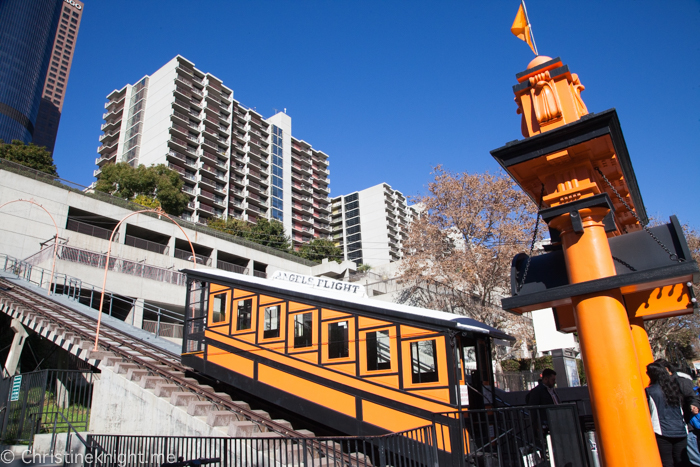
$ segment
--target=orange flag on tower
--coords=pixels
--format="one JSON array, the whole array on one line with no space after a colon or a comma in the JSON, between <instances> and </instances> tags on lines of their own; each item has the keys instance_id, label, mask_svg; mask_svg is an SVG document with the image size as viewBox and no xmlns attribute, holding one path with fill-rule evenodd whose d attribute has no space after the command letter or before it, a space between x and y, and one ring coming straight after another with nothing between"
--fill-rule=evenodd
<instances>
[{"instance_id":1,"label":"orange flag on tower","mask_svg":"<svg viewBox=\"0 0 700 467\"><path fill-rule=\"evenodd\" d=\"M538 55L532 34L531 27L525 6L524 0L521 0L521 4L519 8L512 26L511 31L515 36L527 43L535 54Z\"/></svg>"}]
</instances>

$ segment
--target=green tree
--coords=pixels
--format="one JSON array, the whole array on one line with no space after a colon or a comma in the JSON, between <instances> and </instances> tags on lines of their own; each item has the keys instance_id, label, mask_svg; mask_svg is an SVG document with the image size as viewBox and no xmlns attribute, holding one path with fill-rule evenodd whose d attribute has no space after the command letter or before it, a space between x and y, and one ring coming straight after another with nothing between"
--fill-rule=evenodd
<instances>
[{"instance_id":1,"label":"green tree","mask_svg":"<svg viewBox=\"0 0 700 467\"><path fill-rule=\"evenodd\" d=\"M51 154L43 147L39 147L32 143L25 145L21 140L13 140L9 145L0 140L0 158L20 164L46 173L57 177L58 173Z\"/></svg>"},{"instance_id":2,"label":"green tree","mask_svg":"<svg viewBox=\"0 0 700 467\"><path fill-rule=\"evenodd\" d=\"M291 249L291 242L288 236L285 235L283 224L275 220L269 220L265 218L259 218L254 226L253 224L246 238L257 243L284 251L289 252Z\"/></svg>"},{"instance_id":3,"label":"green tree","mask_svg":"<svg viewBox=\"0 0 700 467\"><path fill-rule=\"evenodd\" d=\"M209 227L226 233L234 236L246 238L251 225L251 224L241 220L233 218L224 219L220 218L210 218L207 223Z\"/></svg>"},{"instance_id":4,"label":"green tree","mask_svg":"<svg viewBox=\"0 0 700 467\"><path fill-rule=\"evenodd\" d=\"M208 220L209 227L229 234L247 239L256 243L274 248L286 252L292 253L290 239L285 235L283 224L275 220L270 220L263 218L259 218L256 224L250 223L236 219L221 219L217 218Z\"/></svg>"},{"instance_id":5,"label":"green tree","mask_svg":"<svg viewBox=\"0 0 700 467\"><path fill-rule=\"evenodd\" d=\"M148 198L157 201L166 213L180 216L189 201L189 197L181 191L183 183L178 173L161 164L149 167L141 165L134 168L127 163L112 164L102 167L95 189L124 199L132 200L138 197L142 201Z\"/></svg>"},{"instance_id":6,"label":"green tree","mask_svg":"<svg viewBox=\"0 0 700 467\"><path fill-rule=\"evenodd\" d=\"M318 238L316 238L305 244L301 245L297 253L300 257L314 261L319 262L326 258L332 261L339 263L343 261L343 251L330 240Z\"/></svg>"}]
</instances>

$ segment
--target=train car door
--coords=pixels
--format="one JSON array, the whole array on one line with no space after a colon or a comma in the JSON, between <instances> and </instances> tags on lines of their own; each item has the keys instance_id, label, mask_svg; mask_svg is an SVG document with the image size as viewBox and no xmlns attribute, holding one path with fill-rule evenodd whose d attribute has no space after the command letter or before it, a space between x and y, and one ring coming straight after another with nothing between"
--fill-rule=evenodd
<instances>
[{"instance_id":1,"label":"train car door","mask_svg":"<svg viewBox=\"0 0 700 467\"><path fill-rule=\"evenodd\" d=\"M462 335L457 338L457 347L459 355L458 362L459 391L462 408L480 409L492 404L492 396L491 391L493 375L492 376L491 353L488 337L469 337Z\"/></svg>"}]
</instances>

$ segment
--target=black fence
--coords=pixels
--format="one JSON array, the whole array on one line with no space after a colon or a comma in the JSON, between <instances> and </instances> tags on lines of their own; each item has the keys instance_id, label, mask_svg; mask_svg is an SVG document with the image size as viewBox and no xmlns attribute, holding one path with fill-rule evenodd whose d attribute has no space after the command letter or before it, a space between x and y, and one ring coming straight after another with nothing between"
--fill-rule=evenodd
<instances>
[{"instance_id":1,"label":"black fence","mask_svg":"<svg viewBox=\"0 0 700 467\"><path fill-rule=\"evenodd\" d=\"M96 467L126 465L156 466L198 459L215 466L230 467L254 466L261 467L273 466L402 467L472 466L489 467L546 467L550 466L587 467L591 465L575 405L563 404L554 406L511 407L436 414L432 425L403 432L381 436L304 438L257 437L249 438L221 438L109 435L89 435L87 441L92 456L91 463L84 464Z\"/></svg>"},{"instance_id":2,"label":"black fence","mask_svg":"<svg viewBox=\"0 0 700 467\"><path fill-rule=\"evenodd\" d=\"M514 467L556 466L589 467L589 455L581 428L579 416L575 404L562 404L550 406L509 407L446 413L437 415L435 419L438 448L452 452L464 452L464 459L457 462L456 456L452 456L452 465Z\"/></svg>"},{"instance_id":3,"label":"black fence","mask_svg":"<svg viewBox=\"0 0 700 467\"><path fill-rule=\"evenodd\" d=\"M90 463L84 464L93 467L125 465L134 465L159 467L164 464L200 459L214 466L236 467L241 466L295 466L356 467L389 466L400 467L437 466L437 453L433 428L429 426L390 435L369 437L299 438L218 438L111 435L89 435L87 441L92 454Z\"/></svg>"},{"instance_id":4,"label":"black fence","mask_svg":"<svg viewBox=\"0 0 700 467\"><path fill-rule=\"evenodd\" d=\"M2 413L2 441L7 443L31 444L36 433L67 432L72 427L82 432L88 429L93 386L96 376L93 372L86 371L60 370L44 370L7 378L7 396L5 409Z\"/></svg>"}]
</instances>

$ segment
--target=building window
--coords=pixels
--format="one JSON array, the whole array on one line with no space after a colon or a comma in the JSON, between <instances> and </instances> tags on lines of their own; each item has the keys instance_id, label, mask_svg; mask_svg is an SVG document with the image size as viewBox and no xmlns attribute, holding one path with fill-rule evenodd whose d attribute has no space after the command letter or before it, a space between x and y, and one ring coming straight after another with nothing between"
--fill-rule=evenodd
<instances>
[{"instance_id":1,"label":"building window","mask_svg":"<svg viewBox=\"0 0 700 467\"><path fill-rule=\"evenodd\" d=\"M418 383L437 382L438 378L436 356L436 344L434 339L430 340L419 341L410 343L411 353L412 383Z\"/></svg>"},{"instance_id":2,"label":"building window","mask_svg":"<svg viewBox=\"0 0 700 467\"><path fill-rule=\"evenodd\" d=\"M306 313L302 314L298 314L294 316L294 348L302 348L312 346L312 334L313 328L312 323L313 317L313 313Z\"/></svg>"},{"instance_id":3,"label":"building window","mask_svg":"<svg viewBox=\"0 0 700 467\"><path fill-rule=\"evenodd\" d=\"M215 323L221 322L226 320L227 294L223 293L224 294L218 294L213 296L213 307L212 322Z\"/></svg>"},{"instance_id":4,"label":"building window","mask_svg":"<svg viewBox=\"0 0 700 467\"><path fill-rule=\"evenodd\" d=\"M282 207L283 205L283 180L282 176L283 170L283 130L273 124L272 128L273 138L272 153L272 195L273 199L272 216L273 218L282 222L284 218Z\"/></svg>"},{"instance_id":5,"label":"building window","mask_svg":"<svg viewBox=\"0 0 700 467\"><path fill-rule=\"evenodd\" d=\"M279 327L279 317L280 305L270 306L265 308L264 325L263 337L266 339L279 337L280 332Z\"/></svg>"},{"instance_id":6,"label":"building window","mask_svg":"<svg viewBox=\"0 0 700 467\"><path fill-rule=\"evenodd\" d=\"M238 303L237 326L236 330L247 330L251 328L252 306L252 302L251 298L246 300L239 300Z\"/></svg>"},{"instance_id":7,"label":"building window","mask_svg":"<svg viewBox=\"0 0 700 467\"><path fill-rule=\"evenodd\" d=\"M328 359L347 358L349 354L348 329L348 321L340 321L342 322L330 323L328 325Z\"/></svg>"},{"instance_id":8,"label":"building window","mask_svg":"<svg viewBox=\"0 0 700 467\"><path fill-rule=\"evenodd\" d=\"M368 371L387 370L391 368L390 336L389 338L389 330L381 330L383 331L370 332L366 334L367 367Z\"/></svg>"}]
</instances>

